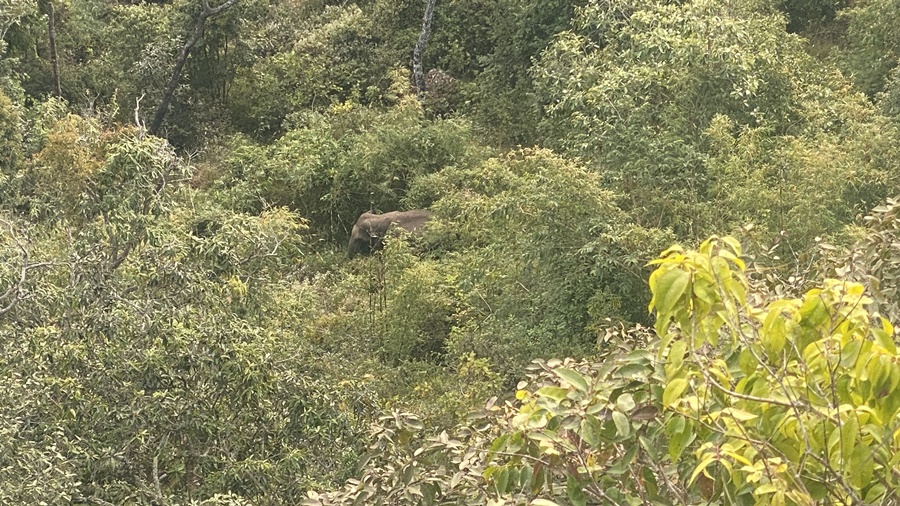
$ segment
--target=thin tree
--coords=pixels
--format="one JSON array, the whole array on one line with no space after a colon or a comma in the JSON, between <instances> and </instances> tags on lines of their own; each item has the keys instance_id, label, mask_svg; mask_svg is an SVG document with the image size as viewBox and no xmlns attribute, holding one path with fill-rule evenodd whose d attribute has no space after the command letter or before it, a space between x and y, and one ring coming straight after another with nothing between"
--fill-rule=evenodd
<instances>
[{"instance_id":1,"label":"thin tree","mask_svg":"<svg viewBox=\"0 0 900 506\"><path fill-rule=\"evenodd\" d=\"M203 36L206 22L210 19L219 15L229 8L236 4L238 0L229 0L215 8L210 8L208 0L201 0L202 10L198 18L192 34L184 45L176 63L172 76L164 91L163 96L148 130L150 134L156 135L160 128L167 112L187 59L191 51Z\"/></svg>"},{"instance_id":2,"label":"thin tree","mask_svg":"<svg viewBox=\"0 0 900 506\"><path fill-rule=\"evenodd\" d=\"M50 58L52 73L53 85L54 87L53 92L56 97L61 97L61 86L58 61L58 53L56 43L55 18L55 8L52 0L48 0L45 2L48 20L48 31Z\"/></svg>"},{"instance_id":3,"label":"thin tree","mask_svg":"<svg viewBox=\"0 0 900 506\"><path fill-rule=\"evenodd\" d=\"M438 0L428 0L423 18L423 23L422 30L413 52L413 74L417 92L417 96L420 101L423 101L425 97L425 76L422 63L422 54L431 32L431 27L435 6Z\"/></svg>"}]
</instances>

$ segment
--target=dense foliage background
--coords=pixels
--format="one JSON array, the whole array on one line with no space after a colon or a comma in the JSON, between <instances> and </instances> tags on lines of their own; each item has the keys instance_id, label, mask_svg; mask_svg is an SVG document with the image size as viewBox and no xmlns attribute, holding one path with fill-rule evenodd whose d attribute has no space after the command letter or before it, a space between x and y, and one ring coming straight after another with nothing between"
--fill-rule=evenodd
<instances>
[{"instance_id":1,"label":"dense foliage background","mask_svg":"<svg viewBox=\"0 0 900 506\"><path fill-rule=\"evenodd\" d=\"M900 1L889 0L439 0L426 39L421 36L427 0L0 0L0 504L535 504L898 504L900 478L900 357L897 350L900 203ZM428 208L436 215L421 239L388 241L383 253L348 261L345 244L360 212ZM424 42L425 88L416 90L412 72L416 41Z\"/></svg>"}]
</instances>

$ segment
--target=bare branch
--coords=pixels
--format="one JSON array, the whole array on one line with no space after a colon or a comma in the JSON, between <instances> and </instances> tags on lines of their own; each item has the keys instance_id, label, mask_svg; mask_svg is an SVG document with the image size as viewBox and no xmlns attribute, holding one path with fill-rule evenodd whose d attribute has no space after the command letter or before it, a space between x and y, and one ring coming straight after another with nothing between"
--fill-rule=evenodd
<instances>
[{"instance_id":1,"label":"bare branch","mask_svg":"<svg viewBox=\"0 0 900 506\"><path fill-rule=\"evenodd\" d=\"M235 4L239 0L229 0L219 6L214 8L210 8L208 0L201 0L203 11L207 18L215 17Z\"/></svg>"},{"instance_id":2,"label":"bare branch","mask_svg":"<svg viewBox=\"0 0 900 506\"><path fill-rule=\"evenodd\" d=\"M0 309L0 315L7 313L16 307L19 302L25 298L24 287L27 280L28 272L33 269L54 265L54 262L47 262L29 263L29 254L22 240L17 236L13 224L5 220L0 219L0 223L3 223L9 230L9 234L15 243L20 252L21 264L17 281L13 282L0 297L0 304L7 304Z\"/></svg>"},{"instance_id":3,"label":"bare branch","mask_svg":"<svg viewBox=\"0 0 900 506\"><path fill-rule=\"evenodd\" d=\"M179 55L171 78L164 91L163 96L148 130L150 134L156 135L162 125L163 120L167 112L176 88L180 80L184 66L193 47L197 44L204 34L205 26L207 20L220 14L237 3L238 0L229 0L214 8L210 8L208 0L201 0L202 10L191 35L184 45Z\"/></svg>"}]
</instances>

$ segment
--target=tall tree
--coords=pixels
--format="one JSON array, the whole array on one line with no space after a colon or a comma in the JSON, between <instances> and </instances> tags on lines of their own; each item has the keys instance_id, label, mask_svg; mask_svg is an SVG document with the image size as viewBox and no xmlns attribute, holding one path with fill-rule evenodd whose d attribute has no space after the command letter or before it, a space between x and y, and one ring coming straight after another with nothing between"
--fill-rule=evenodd
<instances>
[{"instance_id":1,"label":"tall tree","mask_svg":"<svg viewBox=\"0 0 900 506\"><path fill-rule=\"evenodd\" d=\"M46 0L45 5L48 27L48 38L53 85L53 92L56 97L61 97L62 93L59 73L58 56L56 41L55 14L55 9L52 0Z\"/></svg>"},{"instance_id":2,"label":"tall tree","mask_svg":"<svg viewBox=\"0 0 900 506\"><path fill-rule=\"evenodd\" d=\"M238 0L229 0L214 8L210 7L208 0L201 0L202 9L197 19L193 32L183 47L177 61L171 78L164 91L163 97L156 111L148 132L155 135L159 131L180 78L187 59L193 47L197 44L204 34L206 21L219 15L237 3Z\"/></svg>"},{"instance_id":3,"label":"tall tree","mask_svg":"<svg viewBox=\"0 0 900 506\"><path fill-rule=\"evenodd\" d=\"M431 27L435 6L438 0L428 0L423 18L423 26L418 40L413 52L413 71L415 83L417 91L417 96L420 101L424 99L425 93L425 79L422 61L422 54L431 32Z\"/></svg>"}]
</instances>

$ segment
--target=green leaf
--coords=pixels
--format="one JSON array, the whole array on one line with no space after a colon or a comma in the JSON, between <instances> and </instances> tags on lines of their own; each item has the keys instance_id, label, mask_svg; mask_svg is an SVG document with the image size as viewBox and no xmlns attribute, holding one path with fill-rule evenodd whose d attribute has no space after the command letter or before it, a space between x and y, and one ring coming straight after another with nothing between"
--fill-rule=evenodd
<instances>
[{"instance_id":1,"label":"green leaf","mask_svg":"<svg viewBox=\"0 0 900 506\"><path fill-rule=\"evenodd\" d=\"M732 248L731 249L734 255L740 256L742 251L740 243L738 240L731 236L725 236L720 239Z\"/></svg>"},{"instance_id":2,"label":"green leaf","mask_svg":"<svg viewBox=\"0 0 900 506\"><path fill-rule=\"evenodd\" d=\"M545 397L553 400L559 403L565 399L569 392L567 389L559 387L553 386L546 386L537 390L535 394L540 397Z\"/></svg>"},{"instance_id":3,"label":"green leaf","mask_svg":"<svg viewBox=\"0 0 900 506\"><path fill-rule=\"evenodd\" d=\"M684 356L687 350L687 343L683 340L678 340L673 343L671 347L666 361L665 368L666 374L668 378L675 377L682 367L684 362Z\"/></svg>"},{"instance_id":4,"label":"green leaf","mask_svg":"<svg viewBox=\"0 0 900 506\"><path fill-rule=\"evenodd\" d=\"M690 282L691 277L689 273L678 268L674 268L664 273L656 280L654 294L656 301L655 306L659 314L664 314L669 313L678 301L684 294Z\"/></svg>"},{"instance_id":5,"label":"green leaf","mask_svg":"<svg viewBox=\"0 0 900 506\"><path fill-rule=\"evenodd\" d=\"M774 484L770 483L765 483L758 486L754 489L755 494L762 495L774 493L780 491L779 487Z\"/></svg>"},{"instance_id":6,"label":"green leaf","mask_svg":"<svg viewBox=\"0 0 900 506\"><path fill-rule=\"evenodd\" d=\"M695 435L692 430L692 423L681 417L674 417L667 425L666 432L669 437L669 454L672 461L677 461L683 452L695 437Z\"/></svg>"},{"instance_id":7,"label":"green leaf","mask_svg":"<svg viewBox=\"0 0 900 506\"><path fill-rule=\"evenodd\" d=\"M499 451L504 449L510 436L509 434L503 434L495 439L490 446L490 451L493 452Z\"/></svg>"},{"instance_id":8,"label":"green leaf","mask_svg":"<svg viewBox=\"0 0 900 506\"><path fill-rule=\"evenodd\" d=\"M896 345L893 341L893 327L886 319L882 318L882 329L872 329L872 333L876 343L890 353L895 354L897 353L897 349Z\"/></svg>"},{"instance_id":9,"label":"green leaf","mask_svg":"<svg viewBox=\"0 0 900 506\"><path fill-rule=\"evenodd\" d=\"M700 300L711 306L719 302L719 296L715 289L713 284L706 280L699 280L694 283L693 290L694 295Z\"/></svg>"},{"instance_id":10,"label":"green leaf","mask_svg":"<svg viewBox=\"0 0 900 506\"><path fill-rule=\"evenodd\" d=\"M503 470L498 473L494 473L494 482L497 490L500 495L507 493L507 487L509 483L510 474L508 468L504 468Z\"/></svg>"},{"instance_id":11,"label":"green leaf","mask_svg":"<svg viewBox=\"0 0 900 506\"><path fill-rule=\"evenodd\" d=\"M760 335L760 341L765 349L771 360L776 360L784 348L787 340L786 322L779 312L771 311L767 317Z\"/></svg>"},{"instance_id":12,"label":"green leaf","mask_svg":"<svg viewBox=\"0 0 900 506\"><path fill-rule=\"evenodd\" d=\"M841 360L840 365L845 368L850 369L854 368L862 347L863 341L854 339L841 348Z\"/></svg>"},{"instance_id":13,"label":"green leaf","mask_svg":"<svg viewBox=\"0 0 900 506\"><path fill-rule=\"evenodd\" d=\"M543 499L535 499L529 504L532 506L559 506L558 503L549 500Z\"/></svg>"},{"instance_id":14,"label":"green leaf","mask_svg":"<svg viewBox=\"0 0 900 506\"><path fill-rule=\"evenodd\" d=\"M872 450L867 446L863 444L858 444L851 455L850 464L850 483L858 490L866 487L872 482L874 474L874 461L872 457Z\"/></svg>"},{"instance_id":15,"label":"green leaf","mask_svg":"<svg viewBox=\"0 0 900 506\"><path fill-rule=\"evenodd\" d=\"M723 415L728 415L741 422L744 422L758 418L758 415L750 413L740 409L736 408L727 408L721 411Z\"/></svg>"},{"instance_id":16,"label":"green leaf","mask_svg":"<svg viewBox=\"0 0 900 506\"><path fill-rule=\"evenodd\" d=\"M561 378L583 393L587 393L589 388L587 380L579 373L571 369L563 368L558 368L553 370L554 373Z\"/></svg>"},{"instance_id":17,"label":"green leaf","mask_svg":"<svg viewBox=\"0 0 900 506\"><path fill-rule=\"evenodd\" d=\"M859 435L859 428L858 419L856 413L851 411L841 426L841 441L843 457L848 460L851 459L851 456L855 450L856 445Z\"/></svg>"},{"instance_id":18,"label":"green leaf","mask_svg":"<svg viewBox=\"0 0 900 506\"><path fill-rule=\"evenodd\" d=\"M668 383L664 391L662 401L664 407L670 407L678 401L682 393L684 392L688 385L688 380L685 378L676 378Z\"/></svg>"},{"instance_id":19,"label":"green leaf","mask_svg":"<svg viewBox=\"0 0 900 506\"><path fill-rule=\"evenodd\" d=\"M580 437L589 445L595 448L599 446L601 441L600 436L602 428L600 423L597 418L591 415L585 415L580 424Z\"/></svg>"},{"instance_id":20,"label":"green leaf","mask_svg":"<svg viewBox=\"0 0 900 506\"><path fill-rule=\"evenodd\" d=\"M706 469L710 464L716 460L715 456L707 456L701 460L692 473L688 483L693 484L698 475Z\"/></svg>"},{"instance_id":21,"label":"green leaf","mask_svg":"<svg viewBox=\"0 0 900 506\"><path fill-rule=\"evenodd\" d=\"M639 445L633 444L621 459L617 460L613 466L609 467L606 471L606 475L617 476L621 475L629 470L629 467L632 463L639 447Z\"/></svg>"},{"instance_id":22,"label":"green leaf","mask_svg":"<svg viewBox=\"0 0 900 506\"><path fill-rule=\"evenodd\" d=\"M568 474L566 483L567 495L569 500L573 506L587 506L587 499L581 484L572 476Z\"/></svg>"},{"instance_id":23,"label":"green leaf","mask_svg":"<svg viewBox=\"0 0 900 506\"><path fill-rule=\"evenodd\" d=\"M864 504L876 504L881 503L887 491L886 487L883 484L877 483L871 487L867 493L864 499Z\"/></svg>"},{"instance_id":24,"label":"green leaf","mask_svg":"<svg viewBox=\"0 0 900 506\"><path fill-rule=\"evenodd\" d=\"M617 430L618 434L623 437L628 437L631 433L631 425L626 415L618 411L612 411L612 418Z\"/></svg>"},{"instance_id":25,"label":"green leaf","mask_svg":"<svg viewBox=\"0 0 900 506\"><path fill-rule=\"evenodd\" d=\"M629 413L636 405L632 394L628 393L624 393L618 397L616 401L616 405L621 412L625 413Z\"/></svg>"},{"instance_id":26,"label":"green leaf","mask_svg":"<svg viewBox=\"0 0 900 506\"><path fill-rule=\"evenodd\" d=\"M740 353L738 361L739 367L744 376L750 376L756 369L760 365L750 348L745 348Z\"/></svg>"}]
</instances>

